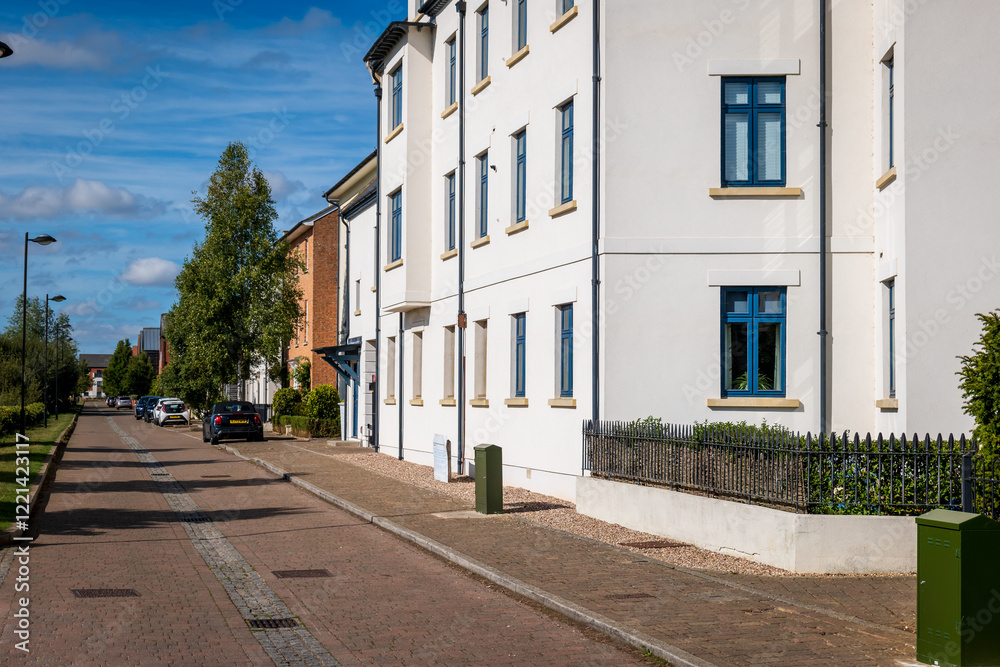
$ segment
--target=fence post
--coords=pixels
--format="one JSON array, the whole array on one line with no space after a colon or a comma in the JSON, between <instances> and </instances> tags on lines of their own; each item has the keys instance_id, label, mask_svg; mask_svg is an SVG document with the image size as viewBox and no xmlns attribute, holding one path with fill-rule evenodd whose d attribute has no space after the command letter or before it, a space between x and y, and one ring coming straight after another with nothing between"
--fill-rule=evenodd
<instances>
[{"instance_id":1,"label":"fence post","mask_svg":"<svg viewBox=\"0 0 1000 667\"><path fill-rule=\"evenodd\" d=\"M965 452L962 457L961 468L961 490L962 512L973 513L972 465L972 452Z\"/></svg>"}]
</instances>

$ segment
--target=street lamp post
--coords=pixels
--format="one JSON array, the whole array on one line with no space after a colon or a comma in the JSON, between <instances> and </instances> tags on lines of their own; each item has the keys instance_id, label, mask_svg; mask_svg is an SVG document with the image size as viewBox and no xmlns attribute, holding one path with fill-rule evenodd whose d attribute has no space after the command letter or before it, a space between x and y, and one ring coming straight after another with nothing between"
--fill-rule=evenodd
<instances>
[{"instance_id":1,"label":"street lamp post","mask_svg":"<svg viewBox=\"0 0 1000 667\"><path fill-rule=\"evenodd\" d=\"M54 415L57 420L58 419L59 413L59 395L58 384L60 369L61 335L61 327L58 321L55 325L56 348L57 346L56 355L55 393L55 399L56 397Z\"/></svg>"},{"instance_id":2,"label":"street lamp post","mask_svg":"<svg viewBox=\"0 0 1000 667\"><path fill-rule=\"evenodd\" d=\"M22 294L22 365L21 400L20 422L21 434L26 434L25 394L26 376L26 321L27 299L26 291L27 285L27 273L28 243L29 241L43 245L47 245L57 241L56 239L48 235L44 234L30 240L26 231L25 235L24 256L23 289Z\"/></svg>"},{"instance_id":3,"label":"street lamp post","mask_svg":"<svg viewBox=\"0 0 1000 667\"><path fill-rule=\"evenodd\" d=\"M43 426L47 428L47 411L48 403L47 386L48 382L47 359L48 332L49 316L49 301L60 302L65 300L65 296L57 295L50 298L46 293L45 312L44 356L43 376L44 380L43 385ZM57 376L58 374L58 361L57 363ZM55 400L58 402L58 395Z\"/></svg>"}]
</instances>

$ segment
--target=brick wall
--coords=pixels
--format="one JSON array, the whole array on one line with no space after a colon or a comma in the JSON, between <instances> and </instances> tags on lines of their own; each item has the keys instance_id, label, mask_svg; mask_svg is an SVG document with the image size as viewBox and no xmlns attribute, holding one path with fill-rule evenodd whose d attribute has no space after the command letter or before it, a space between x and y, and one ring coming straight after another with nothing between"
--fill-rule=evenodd
<instances>
[{"instance_id":1,"label":"brick wall","mask_svg":"<svg viewBox=\"0 0 1000 667\"><path fill-rule=\"evenodd\" d=\"M328 384L337 386L337 375L333 368L311 349L338 345L338 315L337 311L339 220L337 211L332 211L314 222L313 226L297 237L290 244L292 252L300 252L309 270L298 277L303 296L303 307L307 309L306 326L299 329L297 336L293 336L287 356L290 361L302 356L308 358L311 365L311 385Z\"/></svg>"}]
</instances>

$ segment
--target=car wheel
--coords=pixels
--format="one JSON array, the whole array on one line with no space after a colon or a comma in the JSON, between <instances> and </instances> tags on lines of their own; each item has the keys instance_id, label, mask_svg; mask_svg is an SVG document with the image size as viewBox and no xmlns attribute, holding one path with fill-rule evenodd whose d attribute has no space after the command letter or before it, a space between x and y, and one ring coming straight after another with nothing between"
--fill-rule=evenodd
<instances>
[{"instance_id":1,"label":"car wheel","mask_svg":"<svg viewBox=\"0 0 1000 667\"><path fill-rule=\"evenodd\" d=\"M202 439L203 443L205 443L209 442L209 438L205 435L204 428L202 431Z\"/></svg>"},{"instance_id":2,"label":"car wheel","mask_svg":"<svg viewBox=\"0 0 1000 667\"><path fill-rule=\"evenodd\" d=\"M214 446L219 444L219 440L218 436L213 436L210 441L210 443Z\"/></svg>"}]
</instances>

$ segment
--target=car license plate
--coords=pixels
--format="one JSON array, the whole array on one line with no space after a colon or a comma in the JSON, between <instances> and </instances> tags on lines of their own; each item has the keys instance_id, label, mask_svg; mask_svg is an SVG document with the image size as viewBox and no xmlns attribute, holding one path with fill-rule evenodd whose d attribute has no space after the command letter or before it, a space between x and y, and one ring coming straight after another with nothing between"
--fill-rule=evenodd
<instances>
[{"instance_id":1,"label":"car license plate","mask_svg":"<svg viewBox=\"0 0 1000 667\"><path fill-rule=\"evenodd\" d=\"M248 420L242 419L244 420L230 420L231 425L232 424L244 424L248 423Z\"/></svg>"},{"instance_id":2,"label":"car license plate","mask_svg":"<svg viewBox=\"0 0 1000 667\"><path fill-rule=\"evenodd\" d=\"M179 415L171 415L167 418L172 419L183 419L183 417Z\"/></svg>"}]
</instances>

